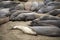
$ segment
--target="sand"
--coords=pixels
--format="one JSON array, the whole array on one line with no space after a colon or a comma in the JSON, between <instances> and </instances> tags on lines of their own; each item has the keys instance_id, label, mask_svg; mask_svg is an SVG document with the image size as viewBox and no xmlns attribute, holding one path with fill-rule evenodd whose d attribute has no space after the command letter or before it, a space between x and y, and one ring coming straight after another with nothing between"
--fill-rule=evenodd
<instances>
[{"instance_id":1,"label":"sand","mask_svg":"<svg viewBox=\"0 0 60 40\"><path fill-rule=\"evenodd\" d=\"M14 22L10 21L10 22L4 24L0 26L0 40L60 40L60 37L50 37L41 35L37 35L37 36L25 34L20 30L10 30L11 28L17 25L24 26L28 26L28 25L30 22L16 21Z\"/></svg>"}]
</instances>

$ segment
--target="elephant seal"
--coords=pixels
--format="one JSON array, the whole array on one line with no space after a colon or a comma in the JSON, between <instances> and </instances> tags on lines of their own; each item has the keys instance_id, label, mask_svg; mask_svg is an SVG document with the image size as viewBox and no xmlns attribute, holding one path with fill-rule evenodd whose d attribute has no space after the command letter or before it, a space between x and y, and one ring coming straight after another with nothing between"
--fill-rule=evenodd
<instances>
[{"instance_id":1,"label":"elephant seal","mask_svg":"<svg viewBox=\"0 0 60 40\"><path fill-rule=\"evenodd\" d=\"M23 21L28 21L33 20L38 18L40 21L40 19L43 20L60 20L60 17L57 17L45 14L40 14L32 12L30 13L20 13L19 15L19 12L17 16L17 14L11 15L10 19L11 17L11 21L12 20L18 21L16 20Z\"/></svg>"},{"instance_id":2,"label":"elephant seal","mask_svg":"<svg viewBox=\"0 0 60 40\"><path fill-rule=\"evenodd\" d=\"M40 20L60 20L60 17L50 15L46 14L42 15L41 17L41 14L39 18L36 19Z\"/></svg>"},{"instance_id":3,"label":"elephant seal","mask_svg":"<svg viewBox=\"0 0 60 40\"><path fill-rule=\"evenodd\" d=\"M24 33L29 34L36 35L40 35L53 36L60 36L60 28L55 26L37 26L31 27L19 26L14 26L13 29L17 29L15 28L22 30Z\"/></svg>"},{"instance_id":4,"label":"elephant seal","mask_svg":"<svg viewBox=\"0 0 60 40\"><path fill-rule=\"evenodd\" d=\"M46 5L50 6L60 6L60 2L51 2Z\"/></svg>"},{"instance_id":5,"label":"elephant seal","mask_svg":"<svg viewBox=\"0 0 60 40\"><path fill-rule=\"evenodd\" d=\"M15 7L11 7L10 9L10 13L12 11L23 10L24 10L24 4L23 3L19 3L21 4L17 4Z\"/></svg>"},{"instance_id":6,"label":"elephant seal","mask_svg":"<svg viewBox=\"0 0 60 40\"><path fill-rule=\"evenodd\" d=\"M10 17L10 20L12 20L20 14L23 13L31 13L31 11L21 10L11 10L13 11L9 11L12 13Z\"/></svg>"},{"instance_id":7,"label":"elephant seal","mask_svg":"<svg viewBox=\"0 0 60 40\"><path fill-rule=\"evenodd\" d=\"M56 2L60 2L60 0L55 0Z\"/></svg>"},{"instance_id":8,"label":"elephant seal","mask_svg":"<svg viewBox=\"0 0 60 40\"><path fill-rule=\"evenodd\" d=\"M23 13L16 15L17 14L11 15L11 18L10 16L11 20L13 20L18 21L16 20L23 21L30 21L40 17L40 16L45 15L47 14L40 14L33 12L29 12L31 13Z\"/></svg>"},{"instance_id":9,"label":"elephant seal","mask_svg":"<svg viewBox=\"0 0 60 40\"><path fill-rule=\"evenodd\" d=\"M38 2L34 1L33 3L32 1L31 11L38 11L42 6L43 8L44 4L43 2Z\"/></svg>"},{"instance_id":10,"label":"elephant seal","mask_svg":"<svg viewBox=\"0 0 60 40\"><path fill-rule=\"evenodd\" d=\"M54 2L56 0L44 0L44 4L46 5L51 2Z\"/></svg>"},{"instance_id":11,"label":"elephant seal","mask_svg":"<svg viewBox=\"0 0 60 40\"><path fill-rule=\"evenodd\" d=\"M38 2L34 1L33 3L32 1L31 10L32 11L37 10L38 6Z\"/></svg>"},{"instance_id":12,"label":"elephant seal","mask_svg":"<svg viewBox=\"0 0 60 40\"><path fill-rule=\"evenodd\" d=\"M41 8L36 12L41 13L47 13L57 8L54 6L45 6Z\"/></svg>"},{"instance_id":13,"label":"elephant seal","mask_svg":"<svg viewBox=\"0 0 60 40\"><path fill-rule=\"evenodd\" d=\"M1 2L0 3L0 7L7 8L15 7L17 4L20 4L13 1L3 1Z\"/></svg>"},{"instance_id":14,"label":"elephant seal","mask_svg":"<svg viewBox=\"0 0 60 40\"><path fill-rule=\"evenodd\" d=\"M11 16L9 15L12 13L9 12L9 8L2 8L4 9L0 9L0 18L3 17Z\"/></svg>"},{"instance_id":15,"label":"elephant seal","mask_svg":"<svg viewBox=\"0 0 60 40\"><path fill-rule=\"evenodd\" d=\"M59 24L60 20L59 22L60 18L60 17L48 15L43 15L45 16L42 16L32 21L30 25L33 26L41 26L52 25L60 26L60 22Z\"/></svg>"},{"instance_id":16,"label":"elephant seal","mask_svg":"<svg viewBox=\"0 0 60 40\"><path fill-rule=\"evenodd\" d=\"M35 13L21 13L21 14L14 16L13 14L13 18L11 15L11 20L20 20L21 21L26 20L30 20L35 19L35 15L34 17ZM33 17L32 18L32 16L33 16Z\"/></svg>"},{"instance_id":17,"label":"elephant seal","mask_svg":"<svg viewBox=\"0 0 60 40\"><path fill-rule=\"evenodd\" d=\"M60 14L60 9L56 9L51 11L47 14L51 15L56 16Z\"/></svg>"},{"instance_id":18,"label":"elephant seal","mask_svg":"<svg viewBox=\"0 0 60 40\"><path fill-rule=\"evenodd\" d=\"M60 27L60 22L59 24L60 20L38 20L40 21L36 20L33 20L30 25L31 26L50 26L51 25Z\"/></svg>"},{"instance_id":19,"label":"elephant seal","mask_svg":"<svg viewBox=\"0 0 60 40\"><path fill-rule=\"evenodd\" d=\"M15 10L24 10L24 5L25 4L21 3L17 5L16 4Z\"/></svg>"}]
</instances>

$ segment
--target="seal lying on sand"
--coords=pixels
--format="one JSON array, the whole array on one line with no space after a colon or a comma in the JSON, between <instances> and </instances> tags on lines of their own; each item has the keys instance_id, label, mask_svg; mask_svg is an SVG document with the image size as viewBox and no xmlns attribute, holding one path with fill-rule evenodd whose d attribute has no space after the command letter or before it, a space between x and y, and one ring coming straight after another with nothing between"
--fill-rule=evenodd
<instances>
[{"instance_id":1,"label":"seal lying on sand","mask_svg":"<svg viewBox=\"0 0 60 40\"><path fill-rule=\"evenodd\" d=\"M56 9L51 11L47 14L51 15L56 16L60 14L60 9Z\"/></svg>"},{"instance_id":2,"label":"seal lying on sand","mask_svg":"<svg viewBox=\"0 0 60 40\"><path fill-rule=\"evenodd\" d=\"M36 12L41 13L47 13L57 8L54 6L46 6L41 8Z\"/></svg>"},{"instance_id":3,"label":"seal lying on sand","mask_svg":"<svg viewBox=\"0 0 60 40\"><path fill-rule=\"evenodd\" d=\"M37 35L41 35L54 36L60 36L60 28L55 26L36 26L30 27L18 26L14 26L13 29L17 29L15 28L22 30L24 33L29 34Z\"/></svg>"},{"instance_id":4,"label":"seal lying on sand","mask_svg":"<svg viewBox=\"0 0 60 40\"><path fill-rule=\"evenodd\" d=\"M0 7L4 8L8 8L15 7L18 3L19 5L19 3L12 1L4 1L0 2Z\"/></svg>"},{"instance_id":5,"label":"seal lying on sand","mask_svg":"<svg viewBox=\"0 0 60 40\"><path fill-rule=\"evenodd\" d=\"M10 11L9 13L9 8L3 8L1 9L0 10L0 19L2 17L6 17L11 15Z\"/></svg>"},{"instance_id":6,"label":"seal lying on sand","mask_svg":"<svg viewBox=\"0 0 60 40\"><path fill-rule=\"evenodd\" d=\"M10 20L13 21L18 21L16 20L23 21L29 21L34 20L38 18L38 20L46 20L44 19L49 20L60 20L60 17L53 16L45 14L40 14L33 12L29 13L19 13L15 14L15 13L11 15Z\"/></svg>"},{"instance_id":7,"label":"seal lying on sand","mask_svg":"<svg viewBox=\"0 0 60 40\"><path fill-rule=\"evenodd\" d=\"M28 21L33 20L40 17L40 16L47 15L45 14L40 14L33 12L29 12L31 13L16 13L18 14L15 13L11 15L10 20L13 21L18 21L16 20L23 21Z\"/></svg>"},{"instance_id":8,"label":"seal lying on sand","mask_svg":"<svg viewBox=\"0 0 60 40\"><path fill-rule=\"evenodd\" d=\"M60 27L60 20L33 20L30 25L33 26L48 26L52 25Z\"/></svg>"}]
</instances>

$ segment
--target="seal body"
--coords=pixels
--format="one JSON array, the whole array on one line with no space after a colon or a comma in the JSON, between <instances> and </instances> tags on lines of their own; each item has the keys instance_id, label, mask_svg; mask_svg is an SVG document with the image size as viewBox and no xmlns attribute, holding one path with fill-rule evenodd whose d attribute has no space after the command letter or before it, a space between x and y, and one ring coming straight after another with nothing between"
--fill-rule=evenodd
<instances>
[{"instance_id":1,"label":"seal body","mask_svg":"<svg viewBox=\"0 0 60 40\"><path fill-rule=\"evenodd\" d=\"M10 16L11 13L9 12L9 8L2 8L4 9L0 9L0 18Z\"/></svg>"},{"instance_id":2,"label":"seal body","mask_svg":"<svg viewBox=\"0 0 60 40\"><path fill-rule=\"evenodd\" d=\"M20 4L13 1L3 1L1 2L0 3L0 7L3 8L9 8L14 7L18 4Z\"/></svg>"},{"instance_id":3,"label":"seal body","mask_svg":"<svg viewBox=\"0 0 60 40\"><path fill-rule=\"evenodd\" d=\"M38 10L38 13L47 13L57 8L54 6L46 6L41 8Z\"/></svg>"},{"instance_id":4,"label":"seal body","mask_svg":"<svg viewBox=\"0 0 60 40\"><path fill-rule=\"evenodd\" d=\"M56 26L35 26L31 27L19 26L14 26L13 29L17 29L16 28L21 30L25 33L27 34L40 35L53 36L60 36L60 28Z\"/></svg>"},{"instance_id":5,"label":"seal body","mask_svg":"<svg viewBox=\"0 0 60 40\"><path fill-rule=\"evenodd\" d=\"M49 14L55 16L59 15L60 13L60 9L56 9L51 11L47 14Z\"/></svg>"}]
</instances>

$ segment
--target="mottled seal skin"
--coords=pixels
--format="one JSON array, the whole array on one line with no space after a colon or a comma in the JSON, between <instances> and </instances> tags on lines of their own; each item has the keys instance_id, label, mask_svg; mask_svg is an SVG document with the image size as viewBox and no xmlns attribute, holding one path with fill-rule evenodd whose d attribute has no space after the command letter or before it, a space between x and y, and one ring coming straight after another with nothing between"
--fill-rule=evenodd
<instances>
[{"instance_id":1,"label":"mottled seal skin","mask_svg":"<svg viewBox=\"0 0 60 40\"><path fill-rule=\"evenodd\" d=\"M10 8L10 13L12 11L23 10L24 10L24 5L25 4L22 3L18 4L14 7Z\"/></svg>"},{"instance_id":2,"label":"mottled seal skin","mask_svg":"<svg viewBox=\"0 0 60 40\"><path fill-rule=\"evenodd\" d=\"M60 36L60 28L58 27L52 26L48 26L44 27L40 26L41 27L30 27L31 29L35 31L37 35L42 35L53 36Z\"/></svg>"},{"instance_id":3,"label":"mottled seal skin","mask_svg":"<svg viewBox=\"0 0 60 40\"><path fill-rule=\"evenodd\" d=\"M35 18L34 14L30 13L25 14L27 13L23 13L19 15L15 18L19 18L18 19L20 18L20 20L31 20L35 19Z\"/></svg>"},{"instance_id":4,"label":"mottled seal skin","mask_svg":"<svg viewBox=\"0 0 60 40\"><path fill-rule=\"evenodd\" d=\"M1 1L9 1L7 0L0 0Z\"/></svg>"},{"instance_id":5,"label":"mottled seal skin","mask_svg":"<svg viewBox=\"0 0 60 40\"><path fill-rule=\"evenodd\" d=\"M51 2L46 5L50 6L60 6L60 2Z\"/></svg>"},{"instance_id":6,"label":"mottled seal skin","mask_svg":"<svg viewBox=\"0 0 60 40\"><path fill-rule=\"evenodd\" d=\"M32 11L37 10L38 6L38 2L34 1L33 3L32 1L31 10Z\"/></svg>"},{"instance_id":7,"label":"mottled seal skin","mask_svg":"<svg viewBox=\"0 0 60 40\"><path fill-rule=\"evenodd\" d=\"M60 0L55 0L56 2L60 2Z\"/></svg>"},{"instance_id":8,"label":"mottled seal skin","mask_svg":"<svg viewBox=\"0 0 60 40\"><path fill-rule=\"evenodd\" d=\"M36 19L41 20L60 20L60 17L49 15L43 15L38 18Z\"/></svg>"},{"instance_id":9,"label":"mottled seal skin","mask_svg":"<svg viewBox=\"0 0 60 40\"><path fill-rule=\"evenodd\" d=\"M17 5L16 4L15 10L24 10L24 5L25 4L21 3Z\"/></svg>"},{"instance_id":10,"label":"mottled seal skin","mask_svg":"<svg viewBox=\"0 0 60 40\"><path fill-rule=\"evenodd\" d=\"M37 18L36 13L32 12L33 13L22 13L15 16L13 14L13 18L11 15L11 20L18 20L23 21L23 20L27 21L28 20L32 20Z\"/></svg>"},{"instance_id":11,"label":"mottled seal skin","mask_svg":"<svg viewBox=\"0 0 60 40\"><path fill-rule=\"evenodd\" d=\"M4 9L0 9L0 19L2 17L6 17L10 16L11 13L9 12L9 8L2 8Z\"/></svg>"},{"instance_id":12,"label":"mottled seal skin","mask_svg":"<svg viewBox=\"0 0 60 40\"><path fill-rule=\"evenodd\" d=\"M32 5L30 10L33 11L38 11L42 6L43 8L44 4L43 2L39 2L35 1L31 3L33 4Z\"/></svg>"},{"instance_id":13,"label":"mottled seal skin","mask_svg":"<svg viewBox=\"0 0 60 40\"><path fill-rule=\"evenodd\" d=\"M12 20L18 15L22 13L19 11L13 10L15 11L11 11L12 15L11 13L10 20Z\"/></svg>"},{"instance_id":14,"label":"mottled seal skin","mask_svg":"<svg viewBox=\"0 0 60 40\"><path fill-rule=\"evenodd\" d=\"M37 7L38 10L46 5L43 4L45 3L43 2L38 2L38 9Z\"/></svg>"},{"instance_id":15,"label":"mottled seal skin","mask_svg":"<svg viewBox=\"0 0 60 40\"><path fill-rule=\"evenodd\" d=\"M60 27L60 22L59 24L60 20L43 20L37 21L39 20L33 20L30 25L33 26L47 26L52 25Z\"/></svg>"},{"instance_id":16,"label":"mottled seal skin","mask_svg":"<svg viewBox=\"0 0 60 40\"><path fill-rule=\"evenodd\" d=\"M24 13L30 13L32 11L20 10L12 10L14 11L9 11L12 13L10 17L10 20L14 20L16 16L17 17L19 14Z\"/></svg>"},{"instance_id":17,"label":"mottled seal skin","mask_svg":"<svg viewBox=\"0 0 60 40\"><path fill-rule=\"evenodd\" d=\"M56 9L51 11L47 14L51 15L56 16L60 14L60 9Z\"/></svg>"},{"instance_id":18,"label":"mottled seal skin","mask_svg":"<svg viewBox=\"0 0 60 40\"><path fill-rule=\"evenodd\" d=\"M54 2L56 0L44 0L44 4L46 5L51 2Z\"/></svg>"},{"instance_id":19,"label":"mottled seal skin","mask_svg":"<svg viewBox=\"0 0 60 40\"><path fill-rule=\"evenodd\" d=\"M53 6L46 6L41 8L36 12L41 13L47 13L55 9L57 7Z\"/></svg>"},{"instance_id":20,"label":"mottled seal skin","mask_svg":"<svg viewBox=\"0 0 60 40\"><path fill-rule=\"evenodd\" d=\"M20 4L13 1L3 1L1 2L0 3L0 7L7 8L15 7L17 4Z\"/></svg>"},{"instance_id":21,"label":"mottled seal skin","mask_svg":"<svg viewBox=\"0 0 60 40\"><path fill-rule=\"evenodd\" d=\"M5 18L0 18L0 25L5 23L8 22L9 22L9 17L3 17Z\"/></svg>"},{"instance_id":22,"label":"mottled seal skin","mask_svg":"<svg viewBox=\"0 0 60 40\"><path fill-rule=\"evenodd\" d=\"M60 20L60 17L53 16L45 14L40 14L32 12L30 13L15 13L11 15L10 19L13 20L17 20L15 21L19 20L24 21L22 20L28 21L29 20L33 20L38 18L38 20Z\"/></svg>"},{"instance_id":23,"label":"mottled seal skin","mask_svg":"<svg viewBox=\"0 0 60 40\"><path fill-rule=\"evenodd\" d=\"M33 26L41 26L52 25L60 26L60 22L59 24L60 20L59 22L60 18L60 17L48 15L43 15L45 16L42 16L32 21L30 25Z\"/></svg>"},{"instance_id":24,"label":"mottled seal skin","mask_svg":"<svg viewBox=\"0 0 60 40\"><path fill-rule=\"evenodd\" d=\"M23 21L31 21L42 16L47 15L45 14L40 14L33 12L29 12L31 13L21 13L19 14L18 12L18 15L14 13L15 14L11 15L10 20L13 20L18 21L16 20Z\"/></svg>"},{"instance_id":25,"label":"mottled seal skin","mask_svg":"<svg viewBox=\"0 0 60 40\"><path fill-rule=\"evenodd\" d=\"M55 36L54 37L56 36L59 37L60 35L60 28L56 26L35 26L31 27L19 26L15 26L11 29L18 29L23 30L21 31L27 34L38 35L40 35L51 36Z\"/></svg>"}]
</instances>

